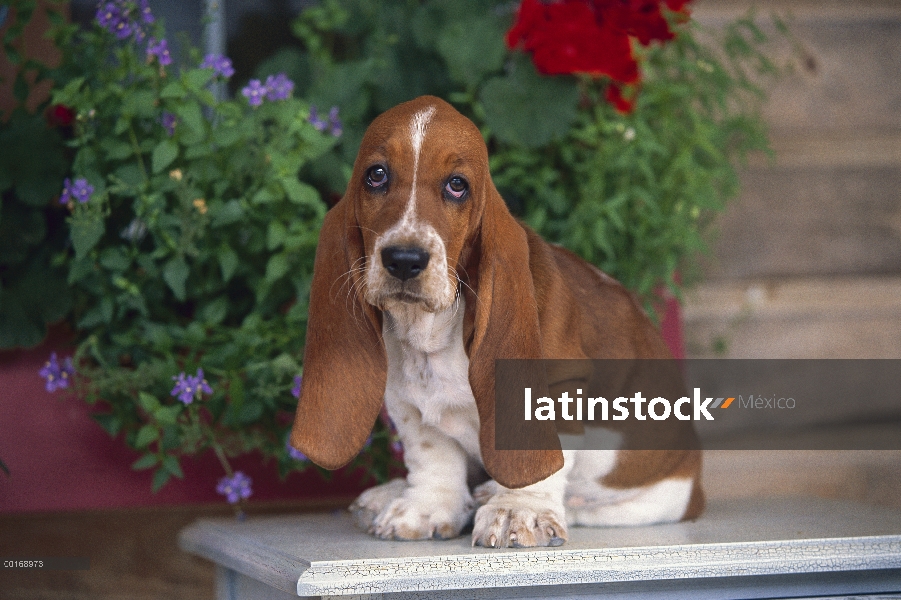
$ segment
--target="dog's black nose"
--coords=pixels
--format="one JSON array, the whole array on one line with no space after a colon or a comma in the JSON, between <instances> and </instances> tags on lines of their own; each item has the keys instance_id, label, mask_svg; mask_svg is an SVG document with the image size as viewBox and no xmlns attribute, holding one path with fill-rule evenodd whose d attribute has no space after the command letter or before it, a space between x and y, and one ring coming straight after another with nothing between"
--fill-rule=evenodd
<instances>
[{"instance_id":1,"label":"dog's black nose","mask_svg":"<svg viewBox=\"0 0 901 600\"><path fill-rule=\"evenodd\" d=\"M382 250L381 255L383 265L391 275L403 281L417 277L427 267L430 256L428 252L419 248L387 247Z\"/></svg>"}]
</instances>

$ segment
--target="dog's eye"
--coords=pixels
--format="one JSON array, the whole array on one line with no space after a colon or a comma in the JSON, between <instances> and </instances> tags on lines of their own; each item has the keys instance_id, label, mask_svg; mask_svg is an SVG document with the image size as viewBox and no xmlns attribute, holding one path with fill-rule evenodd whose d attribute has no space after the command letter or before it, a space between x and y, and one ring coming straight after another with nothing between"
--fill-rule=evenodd
<instances>
[{"instance_id":1,"label":"dog's eye","mask_svg":"<svg viewBox=\"0 0 901 600\"><path fill-rule=\"evenodd\" d=\"M459 201L465 199L468 193L469 188L469 184L464 178L455 175L448 179L444 189L446 197L451 200Z\"/></svg>"},{"instance_id":2,"label":"dog's eye","mask_svg":"<svg viewBox=\"0 0 901 600\"><path fill-rule=\"evenodd\" d=\"M366 173L365 184L372 190L376 190L380 191L386 189L386 185L388 181L388 173L385 167L380 165L376 165L369 168Z\"/></svg>"}]
</instances>

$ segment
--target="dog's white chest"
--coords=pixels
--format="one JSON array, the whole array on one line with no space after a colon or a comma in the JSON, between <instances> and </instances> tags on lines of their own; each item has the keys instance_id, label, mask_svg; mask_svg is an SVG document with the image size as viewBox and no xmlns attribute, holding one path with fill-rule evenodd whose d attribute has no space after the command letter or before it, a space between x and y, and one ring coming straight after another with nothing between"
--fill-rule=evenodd
<instances>
[{"instance_id":1,"label":"dog's white chest","mask_svg":"<svg viewBox=\"0 0 901 600\"><path fill-rule=\"evenodd\" d=\"M414 408L423 426L436 428L457 441L470 456L480 457L478 439L479 419L468 376L469 361L462 342L463 299L459 298L459 305L439 313L429 313L413 306L404 306L385 314L383 333L388 359L388 368L385 401L390 415L397 421L396 415L407 414Z\"/></svg>"}]
</instances>

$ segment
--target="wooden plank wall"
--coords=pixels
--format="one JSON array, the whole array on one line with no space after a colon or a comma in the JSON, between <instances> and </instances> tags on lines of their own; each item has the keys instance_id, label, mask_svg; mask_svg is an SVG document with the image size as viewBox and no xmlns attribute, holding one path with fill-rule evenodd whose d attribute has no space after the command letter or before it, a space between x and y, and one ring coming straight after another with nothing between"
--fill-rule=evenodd
<instances>
[{"instance_id":1,"label":"wooden plank wall","mask_svg":"<svg viewBox=\"0 0 901 600\"><path fill-rule=\"evenodd\" d=\"M823 2L763 0L756 2L759 23L771 11L786 15L806 56L792 59L792 48L785 43L775 49L779 63L794 63L794 70L771 89L765 113L776 155L775 163L757 159L742 173L743 191L716 224L718 235L703 284L688 297L685 314L688 349L692 356L811 358L901 358L901 3L891 1ZM726 0L701 0L694 13L701 23L715 27L744 12L749 3Z\"/></svg>"},{"instance_id":2,"label":"wooden plank wall","mask_svg":"<svg viewBox=\"0 0 901 600\"><path fill-rule=\"evenodd\" d=\"M743 173L743 192L717 223L719 237L703 283L689 295L684 310L687 353L691 357L768 358L901 358L901 3L892 1L815 1L764 0L755 2L761 22L770 9L790 16L791 27L808 56L771 91L765 113L776 154L775 164L756 159ZM901 452L740 452L718 451L706 453L705 484L711 497L730 497L807 494L860 500L901 508ZM746 10L749 3L724 0L701 0L695 14L702 23L716 26ZM788 59L791 49L783 45L776 56Z\"/></svg>"}]
</instances>

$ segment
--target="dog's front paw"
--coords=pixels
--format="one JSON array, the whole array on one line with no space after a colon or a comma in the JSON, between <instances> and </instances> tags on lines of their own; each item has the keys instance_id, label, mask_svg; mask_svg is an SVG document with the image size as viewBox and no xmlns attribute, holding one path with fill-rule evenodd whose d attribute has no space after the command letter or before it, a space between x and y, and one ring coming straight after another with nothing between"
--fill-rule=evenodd
<instances>
[{"instance_id":1,"label":"dog's front paw","mask_svg":"<svg viewBox=\"0 0 901 600\"><path fill-rule=\"evenodd\" d=\"M349 509L358 527L367 531L371 529L374 521L382 512L389 503L401 496L408 486L406 479L396 478L384 484L376 486L365 491L350 505Z\"/></svg>"},{"instance_id":2,"label":"dog's front paw","mask_svg":"<svg viewBox=\"0 0 901 600\"><path fill-rule=\"evenodd\" d=\"M486 504L495 496L503 490L498 483L492 479L489 480L475 487L472 494L477 506L481 507Z\"/></svg>"},{"instance_id":3,"label":"dog's front paw","mask_svg":"<svg viewBox=\"0 0 901 600\"><path fill-rule=\"evenodd\" d=\"M472 500L468 496L463 498L441 497L434 495L427 500L410 498L405 494L388 503L378 516L374 519L368 532L382 539L406 540L447 539L458 536L463 528L470 522L474 507Z\"/></svg>"},{"instance_id":4,"label":"dog's front paw","mask_svg":"<svg viewBox=\"0 0 901 600\"><path fill-rule=\"evenodd\" d=\"M568 538L565 518L562 507L549 506L542 498L508 493L494 497L476 512L472 540L473 546L480 546L500 548L505 547L534 547L562 545Z\"/></svg>"}]
</instances>

